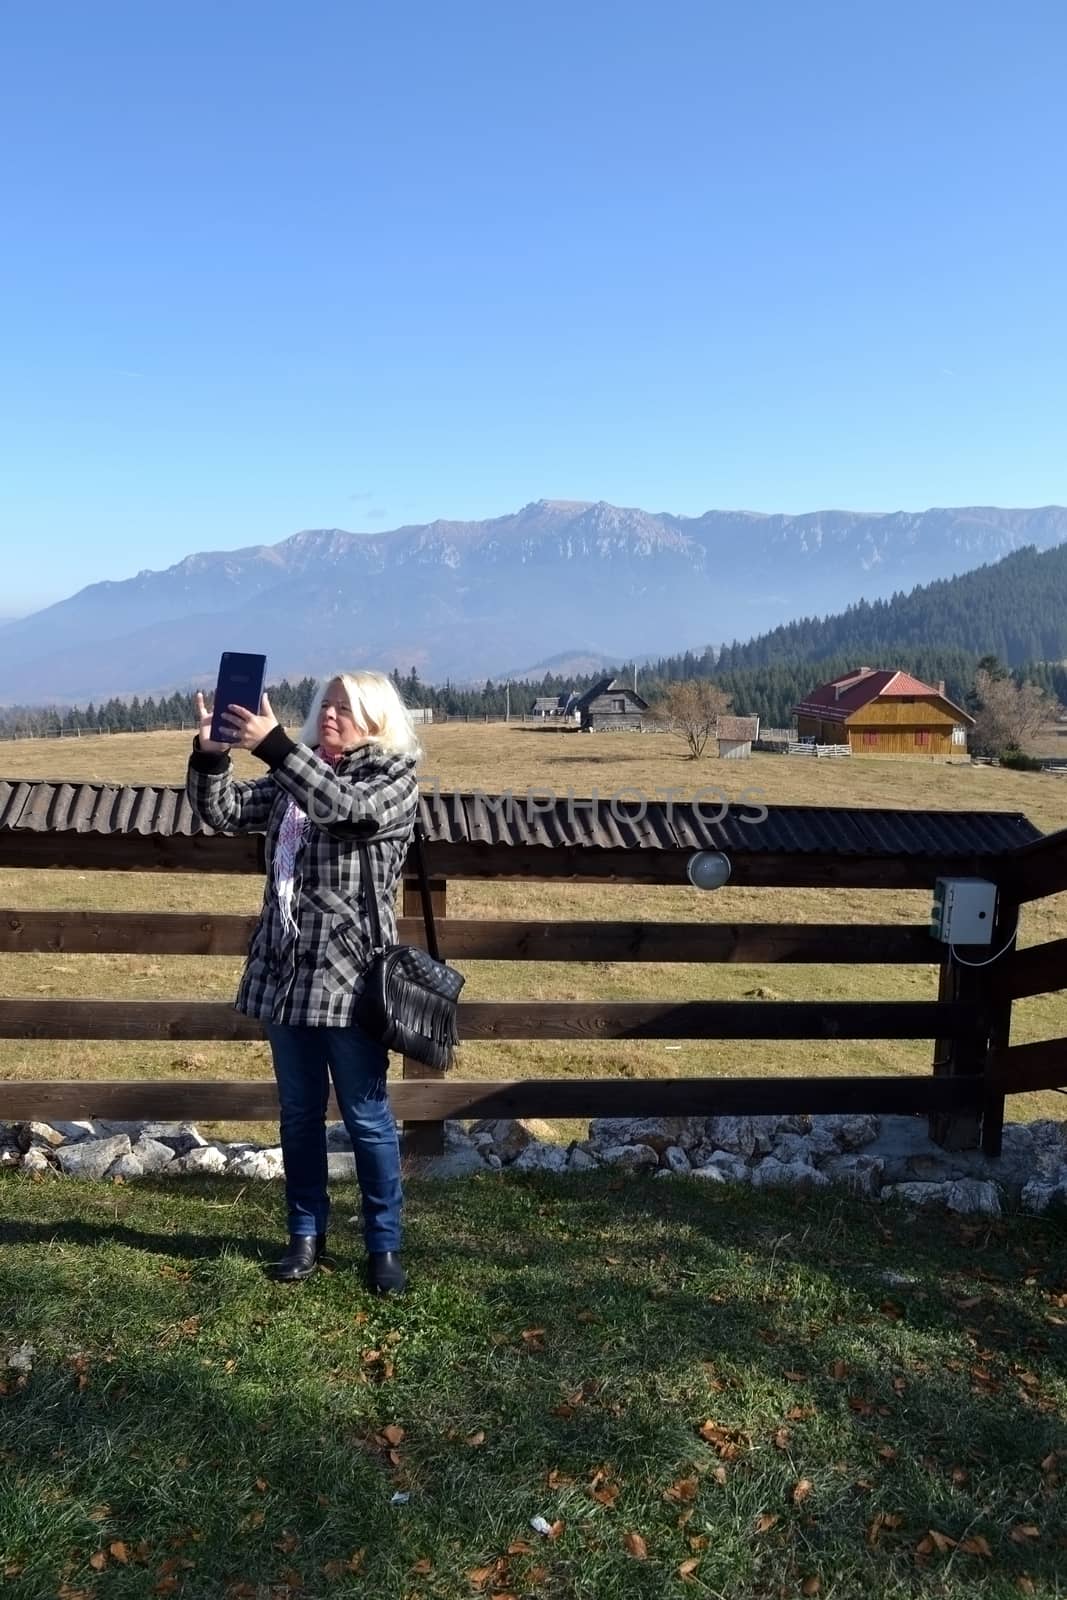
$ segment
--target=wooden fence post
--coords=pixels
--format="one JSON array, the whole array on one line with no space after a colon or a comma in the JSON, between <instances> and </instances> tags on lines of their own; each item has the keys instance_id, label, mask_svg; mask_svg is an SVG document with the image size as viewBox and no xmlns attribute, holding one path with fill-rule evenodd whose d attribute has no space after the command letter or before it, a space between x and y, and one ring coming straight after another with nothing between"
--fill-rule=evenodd
<instances>
[{"instance_id":1,"label":"wooden fence post","mask_svg":"<svg viewBox=\"0 0 1067 1600\"><path fill-rule=\"evenodd\" d=\"M987 1077L982 1122L982 1148L985 1156L997 1156L1001 1153L1004 1116L1005 1095L1002 1091L992 1089ZM1014 952L1019 918L1019 904L1002 892L999 898L993 936L993 950L1004 953L1002 959L1009 960ZM1009 1047L1013 1003L1010 996L996 1000L990 1007L990 1061Z\"/></svg>"},{"instance_id":2,"label":"wooden fence post","mask_svg":"<svg viewBox=\"0 0 1067 1600\"><path fill-rule=\"evenodd\" d=\"M964 1005L984 1018L984 1026L975 1038L935 1042L933 1069L935 1076L988 1076L993 1049L1006 1047L1010 1031L1011 999L990 1002L990 953L1006 952L1018 924L1018 903L1012 900L999 898L990 947L968 947L966 954L958 960L947 946L940 967L938 1000ZM1000 1153L1005 1096L987 1089L982 1111L936 1112L929 1117L930 1138L950 1151L977 1148L981 1133L981 1145L987 1156Z\"/></svg>"},{"instance_id":3,"label":"wooden fence post","mask_svg":"<svg viewBox=\"0 0 1067 1600\"><path fill-rule=\"evenodd\" d=\"M403 1149L405 1154L425 1156L440 1154L444 1147L444 1124L440 1121L409 1121L404 1122L403 1137ZM402 904L402 916L422 918L422 903L417 879L404 878ZM430 896L435 922L440 922L447 915L447 879L432 876L429 880ZM406 1055L403 1059L402 1077L407 1078L441 1078L445 1076L444 1070L426 1065ZM443 944L442 930L438 928L439 941Z\"/></svg>"}]
</instances>

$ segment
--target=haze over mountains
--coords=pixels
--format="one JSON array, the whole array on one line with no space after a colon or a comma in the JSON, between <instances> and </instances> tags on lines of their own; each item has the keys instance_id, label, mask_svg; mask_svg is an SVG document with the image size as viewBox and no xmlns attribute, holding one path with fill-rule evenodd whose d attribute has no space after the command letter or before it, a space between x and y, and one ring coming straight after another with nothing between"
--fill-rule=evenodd
<instances>
[{"instance_id":1,"label":"haze over mountains","mask_svg":"<svg viewBox=\"0 0 1067 1600\"><path fill-rule=\"evenodd\" d=\"M145 570L126 581L100 583L0 629L0 703L83 703L114 695L143 694L213 682L221 649L265 650L271 679L321 673L341 663L417 669L424 680L481 681L523 671L556 658L621 660L750 637L803 615L821 615L992 562L1027 544L1043 550L1067 541L1067 509L961 508L879 514L824 511L795 516L711 511L694 518L588 503L541 500L509 516L473 523L440 522L370 535L333 529L303 531L276 545L193 554L164 571Z\"/></svg>"}]
</instances>

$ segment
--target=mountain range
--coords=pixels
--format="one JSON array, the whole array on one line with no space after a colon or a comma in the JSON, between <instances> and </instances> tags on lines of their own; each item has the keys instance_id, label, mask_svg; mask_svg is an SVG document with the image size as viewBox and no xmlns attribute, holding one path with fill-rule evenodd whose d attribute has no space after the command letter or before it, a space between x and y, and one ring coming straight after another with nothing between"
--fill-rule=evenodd
<instances>
[{"instance_id":1,"label":"mountain range","mask_svg":"<svg viewBox=\"0 0 1067 1600\"><path fill-rule=\"evenodd\" d=\"M323 673L339 665L416 668L423 680L465 682L533 673L551 659L626 660L755 635L802 615L821 615L993 562L1026 545L1046 550L1067 540L1067 509L954 508L882 513L829 510L796 515L711 511L694 518L586 502L539 500L510 515L479 522L437 522L372 534L323 529L302 531L277 544L192 554L165 570L145 570L128 580L98 583L0 629L0 704L80 703L113 695L155 693L213 682L220 650L264 650L271 679Z\"/></svg>"}]
</instances>

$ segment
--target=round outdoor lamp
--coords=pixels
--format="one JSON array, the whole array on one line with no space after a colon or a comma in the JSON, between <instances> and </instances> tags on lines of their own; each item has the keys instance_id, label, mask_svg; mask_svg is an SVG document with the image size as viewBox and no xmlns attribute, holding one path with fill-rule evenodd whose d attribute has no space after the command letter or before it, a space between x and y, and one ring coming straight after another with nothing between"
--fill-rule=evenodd
<instances>
[{"instance_id":1,"label":"round outdoor lamp","mask_svg":"<svg viewBox=\"0 0 1067 1600\"><path fill-rule=\"evenodd\" d=\"M715 851L700 851L690 857L687 864L687 875L690 882L694 887L704 890L713 890L723 887L728 881L731 875L731 862L726 854Z\"/></svg>"}]
</instances>

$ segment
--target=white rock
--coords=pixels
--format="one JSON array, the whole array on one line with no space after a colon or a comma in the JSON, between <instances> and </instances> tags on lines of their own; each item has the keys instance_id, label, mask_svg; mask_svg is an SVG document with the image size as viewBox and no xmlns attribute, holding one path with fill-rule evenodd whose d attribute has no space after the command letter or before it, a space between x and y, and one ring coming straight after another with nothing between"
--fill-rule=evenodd
<instances>
[{"instance_id":1,"label":"white rock","mask_svg":"<svg viewBox=\"0 0 1067 1600\"><path fill-rule=\"evenodd\" d=\"M684 1149L676 1145L667 1147L662 1154L662 1163L665 1168L680 1175L687 1175L692 1170L690 1161Z\"/></svg>"},{"instance_id":2,"label":"white rock","mask_svg":"<svg viewBox=\"0 0 1067 1600\"><path fill-rule=\"evenodd\" d=\"M752 1170L741 1156L718 1150L705 1163L692 1169L692 1175L715 1182L752 1183Z\"/></svg>"},{"instance_id":3,"label":"white rock","mask_svg":"<svg viewBox=\"0 0 1067 1600\"><path fill-rule=\"evenodd\" d=\"M493 1147L505 1163L511 1161L533 1142L552 1143L553 1131L549 1124L539 1119L526 1119L482 1119L472 1125L471 1135L487 1132L492 1136Z\"/></svg>"},{"instance_id":4,"label":"white rock","mask_svg":"<svg viewBox=\"0 0 1067 1600\"><path fill-rule=\"evenodd\" d=\"M269 1181L275 1175L264 1151L251 1150L242 1153L232 1160L227 1170L231 1173L249 1180Z\"/></svg>"},{"instance_id":5,"label":"white rock","mask_svg":"<svg viewBox=\"0 0 1067 1600\"><path fill-rule=\"evenodd\" d=\"M70 1144L94 1137L96 1131L92 1122L88 1120L67 1121L53 1120L48 1126L61 1136L63 1142Z\"/></svg>"},{"instance_id":6,"label":"white rock","mask_svg":"<svg viewBox=\"0 0 1067 1600\"><path fill-rule=\"evenodd\" d=\"M343 1122L332 1122L327 1124L327 1148L338 1148L351 1151L352 1145L348 1132Z\"/></svg>"},{"instance_id":7,"label":"white rock","mask_svg":"<svg viewBox=\"0 0 1067 1600\"><path fill-rule=\"evenodd\" d=\"M652 1169L659 1167L658 1155L652 1147L646 1144L606 1145L599 1149L600 1160L605 1165L633 1171Z\"/></svg>"},{"instance_id":8,"label":"white rock","mask_svg":"<svg viewBox=\"0 0 1067 1600\"><path fill-rule=\"evenodd\" d=\"M1067 1208L1067 1181L1049 1182L1037 1176L1024 1186L1021 1196L1021 1202L1023 1209L1031 1213L1043 1213L1053 1206L1063 1205Z\"/></svg>"},{"instance_id":9,"label":"white rock","mask_svg":"<svg viewBox=\"0 0 1067 1600\"><path fill-rule=\"evenodd\" d=\"M821 1114L812 1117L812 1129L829 1133L838 1147L846 1151L856 1151L876 1140L880 1131L880 1122L878 1116L867 1114Z\"/></svg>"},{"instance_id":10,"label":"white rock","mask_svg":"<svg viewBox=\"0 0 1067 1600\"><path fill-rule=\"evenodd\" d=\"M0 1149L0 1169L7 1168L18 1168L22 1161L22 1153L17 1147L5 1144Z\"/></svg>"},{"instance_id":11,"label":"white rock","mask_svg":"<svg viewBox=\"0 0 1067 1600\"><path fill-rule=\"evenodd\" d=\"M537 1170L559 1172L565 1171L568 1163L568 1151L558 1144L551 1144L538 1140L534 1140L525 1146L521 1152L511 1164L514 1169L530 1171Z\"/></svg>"},{"instance_id":12,"label":"white rock","mask_svg":"<svg viewBox=\"0 0 1067 1600\"><path fill-rule=\"evenodd\" d=\"M194 1149L206 1147L209 1141L202 1136L194 1124L187 1122L151 1122L144 1125L141 1131L142 1137L149 1137L168 1145L179 1156L184 1156Z\"/></svg>"},{"instance_id":13,"label":"white rock","mask_svg":"<svg viewBox=\"0 0 1067 1600\"><path fill-rule=\"evenodd\" d=\"M69 1176L96 1179L103 1177L112 1163L122 1156L130 1153L131 1145L128 1135L120 1134L102 1139L84 1140L78 1143L59 1147L56 1151L56 1157L62 1170Z\"/></svg>"},{"instance_id":14,"label":"white rock","mask_svg":"<svg viewBox=\"0 0 1067 1600\"><path fill-rule=\"evenodd\" d=\"M334 1149L327 1152L327 1160L328 1180L333 1181L351 1181L356 1179L357 1174L354 1154L351 1149L347 1151Z\"/></svg>"},{"instance_id":15,"label":"white rock","mask_svg":"<svg viewBox=\"0 0 1067 1600\"><path fill-rule=\"evenodd\" d=\"M438 1155L425 1158L419 1161L418 1169L420 1176L438 1179L452 1179L464 1177L487 1171L487 1162L474 1147L449 1149Z\"/></svg>"},{"instance_id":16,"label":"white rock","mask_svg":"<svg viewBox=\"0 0 1067 1600\"><path fill-rule=\"evenodd\" d=\"M832 1183L844 1186L853 1194L860 1197L873 1197L878 1194L883 1180L884 1164L880 1158L866 1154L847 1153L831 1157L822 1163L821 1169Z\"/></svg>"},{"instance_id":17,"label":"white rock","mask_svg":"<svg viewBox=\"0 0 1067 1600\"><path fill-rule=\"evenodd\" d=\"M142 1177L146 1169L136 1155L132 1151L119 1157L107 1170L105 1177L109 1179L114 1178L130 1179Z\"/></svg>"},{"instance_id":18,"label":"white rock","mask_svg":"<svg viewBox=\"0 0 1067 1600\"><path fill-rule=\"evenodd\" d=\"M18 1345L8 1349L5 1358L7 1368L27 1375L31 1373L36 1352L35 1346L28 1342L23 1342Z\"/></svg>"},{"instance_id":19,"label":"white rock","mask_svg":"<svg viewBox=\"0 0 1067 1600\"><path fill-rule=\"evenodd\" d=\"M143 1133L132 1145L131 1154L140 1162L144 1173L157 1172L170 1165L175 1159L175 1153L172 1147Z\"/></svg>"},{"instance_id":20,"label":"white rock","mask_svg":"<svg viewBox=\"0 0 1067 1600\"><path fill-rule=\"evenodd\" d=\"M1000 1216L1002 1208L998 1189L994 1183L972 1179L966 1179L946 1184L945 1203L949 1210L960 1213L979 1213L992 1216Z\"/></svg>"},{"instance_id":21,"label":"white rock","mask_svg":"<svg viewBox=\"0 0 1067 1600\"><path fill-rule=\"evenodd\" d=\"M786 1133L776 1136L773 1151L774 1157L782 1163L803 1161L815 1165L820 1159L838 1155L838 1147L831 1132L825 1129L813 1128L809 1134Z\"/></svg>"},{"instance_id":22,"label":"white rock","mask_svg":"<svg viewBox=\"0 0 1067 1600\"><path fill-rule=\"evenodd\" d=\"M485 1164L491 1170L501 1170L503 1163L499 1155L491 1150L485 1154Z\"/></svg>"},{"instance_id":23,"label":"white rock","mask_svg":"<svg viewBox=\"0 0 1067 1600\"><path fill-rule=\"evenodd\" d=\"M826 1175L807 1162L796 1160L782 1162L769 1155L752 1170L752 1183L754 1187L816 1188L829 1186L829 1180Z\"/></svg>"},{"instance_id":24,"label":"white rock","mask_svg":"<svg viewBox=\"0 0 1067 1600\"><path fill-rule=\"evenodd\" d=\"M46 1122L33 1121L19 1125L15 1139L26 1148L35 1145L54 1148L66 1142L66 1135L56 1127ZM83 1133L78 1137L85 1137Z\"/></svg>"},{"instance_id":25,"label":"white rock","mask_svg":"<svg viewBox=\"0 0 1067 1600\"><path fill-rule=\"evenodd\" d=\"M477 1149L484 1150L493 1148L493 1136L486 1129L471 1136L471 1142Z\"/></svg>"},{"instance_id":26,"label":"white rock","mask_svg":"<svg viewBox=\"0 0 1067 1600\"><path fill-rule=\"evenodd\" d=\"M221 1149L214 1145L198 1146L177 1159L173 1169L188 1174L218 1174L223 1172L227 1165L227 1157Z\"/></svg>"},{"instance_id":27,"label":"white rock","mask_svg":"<svg viewBox=\"0 0 1067 1600\"><path fill-rule=\"evenodd\" d=\"M443 1125L443 1141L445 1149L458 1148L470 1148L473 1142L472 1138L458 1121L445 1121Z\"/></svg>"},{"instance_id":28,"label":"white rock","mask_svg":"<svg viewBox=\"0 0 1067 1600\"><path fill-rule=\"evenodd\" d=\"M706 1132L707 1140L718 1149L746 1156L755 1154L757 1139L752 1117L719 1116L707 1118Z\"/></svg>"},{"instance_id":29,"label":"white rock","mask_svg":"<svg viewBox=\"0 0 1067 1600\"><path fill-rule=\"evenodd\" d=\"M696 1142L703 1136L703 1118L660 1117L656 1118L597 1118L589 1123L589 1139L594 1145L614 1148L632 1145L646 1145L659 1154L671 1145L685 1146Z\"/></svg>"},{"instance_id":30,"label":"white rock","mask_svg":"<svg viewBox=\"0 0 1067 1600\"><path fill-rule=\"evenodd\" d=\"M904 1201L915 1206L944 1205L946 1184L927 1182L899 1182L886 1185L881 1192L881 1198Z\"/></svg>"},{"instance_id":31,"label":"white rock","mask_svg":"<svg viewBox=\"0 0 1067 1600\"><path fill-rule=\"evenodd\" d=\"M567 1167L569 1171L581 1171L596 1170L600 1163L589 1152L578 1145L573 1145L568 1154Z\"/></svg>"},{"instance_id":32,"label":"white rock","mask_svg":"<svg viewBox=\"0 0 1067 1600\"><path fill-rule=\"evenodd\" d=\"M53 1163L49 1161L44 1149L40 1147L31 1147L22 1157L20 1171L27 1176L50 1173L54 1171Z\"/></svg>"}]
</instances>

